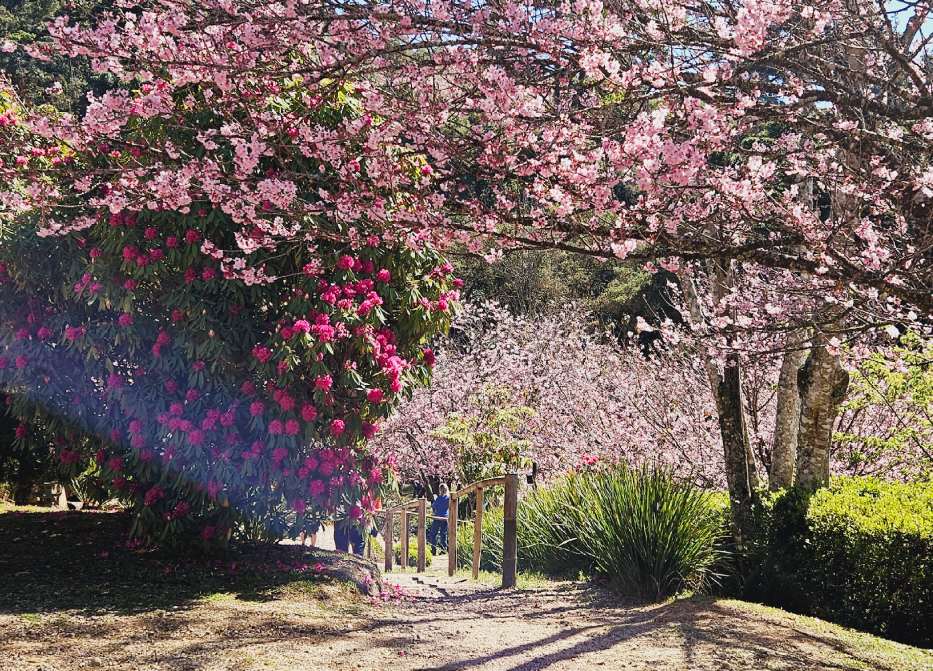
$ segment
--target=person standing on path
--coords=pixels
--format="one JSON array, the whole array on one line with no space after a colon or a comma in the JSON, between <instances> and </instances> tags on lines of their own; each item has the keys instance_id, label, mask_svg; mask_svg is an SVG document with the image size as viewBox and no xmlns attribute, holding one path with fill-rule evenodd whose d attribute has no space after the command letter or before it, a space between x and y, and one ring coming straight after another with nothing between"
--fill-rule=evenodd
<instances>
[{"instance_id":1,"label":"person standing on path","mask_svg":"<svg viewBox=\"0 0 933 671\"><path fill-rule=\"evenodd\" d=\"M442 483L439 487L439 494L434 500L432 504L432 509L434 517L442 517L446 519L442 520L436 519L432 521L430 532L430 542L432 549L432 555L437 555L438 535L440 535L440 545L443 551L447 553L448 545L448 524L447 520L449 512L449 507L450 499L448 486Z\"/></svg>"}]
</instances>

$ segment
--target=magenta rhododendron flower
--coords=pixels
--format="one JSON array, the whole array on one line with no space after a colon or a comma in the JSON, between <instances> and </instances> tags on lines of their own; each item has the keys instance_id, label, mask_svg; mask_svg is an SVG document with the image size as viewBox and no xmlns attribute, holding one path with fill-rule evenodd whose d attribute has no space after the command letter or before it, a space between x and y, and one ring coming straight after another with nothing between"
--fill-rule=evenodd
<instances>
[{"instance_id":1,"label":"magenta rhododendron flower","mask_svg":"<svg viewBox=\"0 0 933 671\"><path fill-rule=\"evenodd\" d=\"M378 432L379 428L378 424L374 423L367 422L363 422L361 430L363 435L366 439L370 439Z\"/></svg>"},{"instance_id":2,"label":"magenta rhododendron flower","mask_svg":"<svg viewBox=\"0 0 933 671\"><path fill-rule=\"evenodd\" d=\"M264 411L264 404L260 401L255 401L250 404L249 412L251 416L256 417L262 416Z\"/></svg>"},{"instance_id":3,"label":"magenta rhododendron flower","mask_svg":"<svg viewBox=\"0 0 933 671\"><path fill-rule=\"evenodd\" d=\"M344 270L348 270L352 268L354 264L354 260L352 256L344 255L339 258L337 265L339 269Z\"/></svg>"},{"instance_id":4,"label":"magenta rhododendron flower","mask_svg":"<svg viewBox=\"0 0 933 671\"><path fill-rule=\"evenodd\" d=\"M332 378L328 375L316 377L315 383L315 387L322 390L326 392L330 390L333 383Z\"/></svg>"},{"instance_id":5,"label":"magenta rhododendron flower","mask_svg":"<svg viewBox=\"0 0 933 671\"><path fill-rule=\"evenodd\" d=\"M107 463L108 467L115 472L121 472L124 468L125 464L124 460L120 457L112 457Z\"/></svg>"},{"instance_id":6,"label":"magenta rhododendron flower","mask_svg":"<svg viewBox=\"0 0 933 671\"><path fill-rule=\"evenodd\" d=\"M301 416L304 421L309 422L313 421L317 418L318 414L316 408L309 404L304 404L301 409Z\"/></svg>"},{"instance_id":7,"label":"magenta rhododendron flower","mask_svg":"<svg viewBox=\"0 0 933 671\"><path fill-rule=\"evenodd\" d=\"M154 486L146 492L144 499L144 505L151 506L164 498L166 493L158 486Z\"/></svg>"},{"instance_id":8,"label":"magenta rhododendron flower","mask_svg":"<svg viewBox=\"0 0 933 671\"><path fill-rule=\"evenodd\" d=\"M28 426L20 424L15 430L15 434L17 438L25 438L28 434Z\"/></svg>"},{"instance_id":9,"label":"magenta rhododendron flower","mask_svg":"<svg viewBox=\"0 0 933 671\"><path fill-rule=\"evenodd\" d=\"M60 461L64 464L78 463L80 459L80 455L76 452L65 449L59 453L59 457Z\"/></svg>"},{"instance_id":10,"label":"magenta rhododendron flower","mask_svg":"<svg viewBox=\"0 0 933 671\"><path fill-rule=\"evenodd\" d=\"M336 419L331 422L329 429L330 433L335 436L339 436L343 434L345 430L345 424L342 420Z\"/></svg>"},{"instance_id":11,"label":"magenta rhododendron flower","mask_svg":"<svg viewBox=\"0 0 933 671\"><path fill-rule=\"evenodd\" d=\"M191 509L189 504L184 501L180 501L176 506L173 512L173 518L182 518L187 517Z\"/></svg>"},{"instance_id":12,"label":"magenta rhododendron flower","mask_svg":"<svg viewBox=\"0 0 933 671\"><path fill-rule=\"evenodd\" d=\"M279 420L273 420L268 427L268 433L271 435L280 435L283 433L284 429L282 422Z\"/></svg>"},{"instance_id":13,"label":"magenta rhododendron flower","mask_svg":"<svg viewBox=\"0 0 933 671\"><path fill-rule=\"evenodd\" d=\"M381 269L376 275L376 279L380 282L385 283L389 282L391 278L390 272L386 269Z\"/></svg>"},{"instance_id":14,"label":"magenta rhododendron flower","mask_svg":"<svg viewBox=\"0 0 933 671\"><path fill-rule=\"evenodd\" d=\"M367 399L371 402L376 403L380 403L383 401L384 395L383 391L380 389L371 389L367 394Z\"/></svg>"},{"instance_id":15,"label":"magenta rhododendron flower","mask_svg":"<svg viewBox=\"0 0 933 671\"><path fill-rule=\"evenodd\" d=\"M267 362L271 357L271 350L266 347L262 347L257 345L253 348L252 353L255 358L262 363Z\"/></svg>"},{"instance_id":16,"label":"magenta rhododendron flower","mask_svg":"<svg viewBox=\"0 0 933 671\"><path fill-rule=\"evenodd\" d=\"M300 430L300 425L297 420L291 419L293 420L288 420L285 424L285 430L286 434L291 435L297 435Z\"/></svg>"},{"instance_id":17,"label":"magenta rhododendron flower","mask_svg":"<svg viewBox=\"0 0 933 671\"><path fill-rule=\"evenodd\" d=\"M118 321L120 326L125 327L130 327L133 323L133 317L130 313L121 314Z\"/></svg>"}]
</instances>

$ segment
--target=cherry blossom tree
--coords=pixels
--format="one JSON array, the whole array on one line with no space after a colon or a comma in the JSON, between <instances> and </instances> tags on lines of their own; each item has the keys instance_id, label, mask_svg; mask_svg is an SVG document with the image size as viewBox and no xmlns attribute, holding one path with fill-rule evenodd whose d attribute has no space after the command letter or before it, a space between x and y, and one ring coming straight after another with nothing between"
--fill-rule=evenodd
<instances>
[{"instance_id":1,"label":"cherry blossom tree","mask_svg":"<svg viewBox=\"0 0 933 671\"><path fill-rule=\"evenodd\" d=\"M225 213L235 245L211 250L234 281L263 281L253 253L303 239L308 216L329 221L330 236L347 242L363 222L386 242L485 245L554 248L638 260L680 273L691 320L713 346L702 355L716 404L738 528L747 536L757 476L744 415L741 318L807 334L809 377L797 415L798 481L819 485L828 464L828 425L846 387L838 351L848 332L895 325L929 335L931 314L930 217L933 90L927 68L927 5L743 0L685 5L664 0L463 3L402 0L378 3L168 0L125 4L89 26L62 17L51 26L52 43L27 47L40 59L54 52L89 57L96 68L116 75L126 85L92 100L84 118L31 110L3 126L1 201L10 219L34 212L44 233L69 237L93 226L103 212L185 211L202 201ZM755 304L740 314L732 299L765 276L778 285L751 292L820 297L804 320L782 312L780 303ZM326 110L350 88L356 113L329 124L303 110ZM278 102L289 91L299 91L303 112ZM64 161L45 155L54 146L68 147Z\"/></svg>"},{"instance_id":2,"label":"cherry blossom tree","mask_svg":"<svg viewBox=\"0 0 933 671\"><path fill-rule=\"evenodd\" d=\"M383 426L372 445L383 460L393 456L406 476L455 482L463 470L458 442L447 439L451 417L483 426L492 403L524 411L522 425L510 427L514 439L527 441L520 455L526 464L534 462L543 481L598 459L663 464L706 486L722 487L725 483L715 406L692 346L663 346L646 358L636 345L621 349L610 334L593 334L574 306L567 306L562 314L535 318L517 317L496 305L470 306L457 318L450 334L437 348L432 386L417 390Z\"/></svg>"}]
</instances>

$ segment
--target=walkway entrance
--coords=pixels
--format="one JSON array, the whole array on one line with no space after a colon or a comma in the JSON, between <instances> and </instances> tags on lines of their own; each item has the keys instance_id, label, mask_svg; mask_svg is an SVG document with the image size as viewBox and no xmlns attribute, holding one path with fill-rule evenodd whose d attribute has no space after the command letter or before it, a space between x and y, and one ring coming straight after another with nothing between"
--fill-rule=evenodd
<instances>
[{"instance_id":1,"label":"walkway entrance","mask_svg":"<svg viewBox=\"0 0 933 671\"><path fill-rule=\"evenodd\" d=\"M474 536L472 566L473 579L478 579L482 542L482 521L485 488L501 485L505 488L504 503L503 570L502 587L515 587L517 567L517 505L518 475L510 474L501 477L487 479L472 483L456 492L451 492L448 519L448 575L453 576L457 567L457 541L458 501L463 497L475 492ZM424 572L426 559L426 525L428 520L444 520L444 518L426 515L428 501L422 497L379 512L386 516L384 536L385 547L384 570L389 573L393 567L394 515L400 515L401 524L400 537L400 566L407 569L409 561L410 518L417 517L417 572Z\"/></svg>"}]
</instances>

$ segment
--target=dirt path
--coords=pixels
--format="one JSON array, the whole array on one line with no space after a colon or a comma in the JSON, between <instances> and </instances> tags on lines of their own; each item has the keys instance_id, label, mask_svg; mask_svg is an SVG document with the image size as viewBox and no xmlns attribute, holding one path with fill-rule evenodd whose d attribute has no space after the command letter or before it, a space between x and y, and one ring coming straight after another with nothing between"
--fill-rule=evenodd
<instances>
[{"instance_id":1,"label":"dirt path","mask_svg":"<svg viewBox=\"0 0 933 671\"><path fill-rule=\"evenodd\" d=\"M733 601L699 600L647 606L624 602L600 587L578 583L549 583L538 589L505 591L459 578L450 579L436 571L421 577L410 574L391 574L387 578L411 597L375 607L333 587L308 593L286 592L271 600L249 600L221 594L177 610L131 615L0 615L0 669L44 671L85 668L158 671L268 669L287 671L455 671L514 671L612 669L654 669L720 671L739 669L812 670L933 669L933 655L851 632L813 620Z\"/></svg>"}]
</instances>

